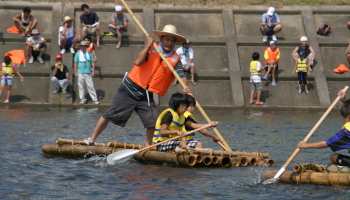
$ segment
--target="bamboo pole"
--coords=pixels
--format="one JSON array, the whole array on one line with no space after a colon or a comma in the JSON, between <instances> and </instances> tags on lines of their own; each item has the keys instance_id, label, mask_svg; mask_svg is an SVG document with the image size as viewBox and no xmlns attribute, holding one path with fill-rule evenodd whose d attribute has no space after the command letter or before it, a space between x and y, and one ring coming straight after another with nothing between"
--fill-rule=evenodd
<instances>
[{"instance_id":1,"label":"bamboo pole","mask_svg":"<svg viewBox=\"0 0 350 200\"><path fill-rule=\"evenodd\" d=\"M280 182L294 184L312 184L319 185L340 186L350 186L350 173L341 173L319 172L314 172L306 171L300 174L300 173L287 170L280 177L279 183ZM278 171L274 170L276 171L264 171L263 174L263 178L268 179L272 178L276 175Z\"/></svg>"},{"instance_id":2,"label":"bamboo pole","mask_svg":"<svg viewBox=\"0 0 350 200\"><path fill-rule=\"evenodd\" d=\"M161 58L166 64L170 70L171 70L175 77L183 88L186 89L187 87L181 79L177 73L167 60L159 49L156 43L153 43L153 46L156 51L157 51ZM149 35L142 25L140 23L131 10L124 0L121 0L124 6L127 10L132 18L133 18L135 22L146 36L148 36ZM213 130L214 132L220 140L229 151L233 151L232 150L217 129L218 128L214 128ZM198 102L196 99L196 106L203 116L207 122L207 123L211 123L211 121L209 117L207 115L204 110ZM189 93L189 95L193 96L193 94Z\"/></svg>"},{"instance_id":3,"label":"bamboo pole","mask_svg":"<svg viewBox=\"0 0 350 200\"><path fill-rule=\"evenodd\" d=\"M252 152L250 153L245 152L233 151L231 153L227 151L218 150L206 149L194 149L191 151L195 154L205 155L222 156L241 157L245 157L264 158L269 158L269 154L267 153ZM178 148L172 150L172 153L179 154L184 154L189 153L187 149Z\"/></svg>"},{"instance_id":4,"label":"bamboo pole","mask_svg":"<svg viewBox=\"0 0 350 200\"><path fill-rule=\"evenodd\" d=\"M258 165L257 164L258 159L256 158L247 158L247 160L249 164L249 165L254 166Z\"/></svg>"},{"instance_id":5,"label":"bamboo pole","mask_svg":"<svg viewBox=\"0 0 350 200\"><path fill-rule=\"evenodd\" d=\"M117 151L123 150L121 148L119 149L114 149L110 147L93 146L81 145L72 145L64 144L60 145L50 144L46 144L42 146L42 152L49 154L58 155L64 155L81 157L85 156L94 155L108 155Z\"/></svg>"},{"instance_id":6,"label":"bamboo pole","mask_svg":"<svg viewBox=\"0 0 350 200\"><path fill-rule=\"evenodd\" d=\"M85 143L86 142L80 141L76 141L72 139L70 140L58 138L56 140L57 145L58 144L64 144L79 145L77 144L84 145L89 145ZM107 146L106 144L102 143L93 143L95 144L91 146Z\"/></svg>"},{"instance_id":7,"label":"bamboo pole","mask_svg":"<svg viewBox=\"0 0 350 200\"><path fill-rule=\"evenodd\" d=\"M217 156L216 162L214 163L213 161L213 164L219 165L223 167L227 167L231 165L231 159L228 157Z\"/></svg>"},{"instance_id":8,"label":"bamboo pole","mask_svg":"<svg viewBox=\"0 0 350 200\"><path fill-rule=\"evenodd\" d=\"M148 161L156 162L160 162L175 163L179 165L194 166L196 163L196 156L190 155L180 155L172 154L167 152L151 151L143 151L145 152L140 152L134 155L134 159L139 161L142 162L150 162Z\"/></svg>"},{"instance_id":9,"label":"bamboo pole","mask_svg":"<svg viewBox=\"0 0 350 200\"><path fill-rule=\"evenodd\" d=\"M203 159L202 163L207 166L211 165L212 164L213 156L204 156Z\"/></svg>"},{"instance_id":10,"label":"bamboo pole","mask_svg":"<svg viewBox=\"0 0 350 200\"><path fill-rule=\"evenodd\" d=\"M145 146L131 144L121 143L114 142L110 142L106 145L109 147L116 147L120 148L133 149L141 149L147 147ZM156 147L154 147L148 150L152 150L155 151L156 149Z\"/></svg>"},{"instance_id":11,"label":"bamboo pole","mask_svg":"<svg viewBox=\"0 0 350 200\"><path fill-rule=\"evenodd\" d=\"M197 155L197 163L202 163L203 159L203 156L201 155Z\"/></svg>"}]
</instances>

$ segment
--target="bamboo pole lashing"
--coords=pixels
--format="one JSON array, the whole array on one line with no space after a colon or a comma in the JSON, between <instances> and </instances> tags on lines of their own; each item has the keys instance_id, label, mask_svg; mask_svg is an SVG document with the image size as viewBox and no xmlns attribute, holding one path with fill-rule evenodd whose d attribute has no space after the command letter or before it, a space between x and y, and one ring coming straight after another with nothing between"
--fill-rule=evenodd
<instances>
[{"instance_id":1,"label":"bamboo pole lashing","mask_svg":"<svg viewBox=\"0 0 350 200\"><path fill-rule=\"evenodd\" d=\"M268 153L250 152L252 153L235 151L233 152L229 152L220 150L204 149L192 149L192 150L194 154L207 155L220 156L239 157L265 158L269 158L269 154ZM180 148L176 148L178 149L173 149L172 152L173 153L179 154L188 153L188 150L187 150Z\"/></svg>"}]
</instances>

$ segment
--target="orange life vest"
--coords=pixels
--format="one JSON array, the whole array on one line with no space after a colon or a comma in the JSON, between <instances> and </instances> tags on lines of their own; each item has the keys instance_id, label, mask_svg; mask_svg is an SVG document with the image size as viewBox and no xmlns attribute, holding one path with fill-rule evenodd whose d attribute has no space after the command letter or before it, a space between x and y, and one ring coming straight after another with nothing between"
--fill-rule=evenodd
<instances>
[{"instance_id":1,"label":"orange life vest","mask_svg":"<svg viewBox=\"0 0 350 200\"><path fill-rule=\"evenodd\" d=\"M267 50L268 58L267 60L269 61L273 61L277 60L277 55L281 54L280 53L280 49L276 47L274 51L270 48L272 47L268 47L265 49L265 53ZM265 60L265 65L267 65L268 64ZM279 60L278 62L275 64L279 64Z\"/></svg>"},{"instance_id":2,"label":"orange life vest","mask_svg":"<svg viewBox=\"0 0 350 200\"><path fill-rule=\"evenodd\" d=\"M87 51L92 52L94 49L94 43L90 42L90 46L86 49Z\"/></svg>"},{"instance_id":3,"label":"orange life vest","mask_svg":"<svg viewBox=\"0 0 350 200\"><path fill-rule=\"evenodd\" d=\"M144 62L141 66L134 66L128 76L132 81L141 87L145 89L148 87L148 90L159 95L164 96L173 80L174 76L164 61L162 61L159 55L152 45L148 53L148 60ZM172 67L174 68L179 60L180 60L180 56L174 51L172 55L166 58ZM160 43L156 43L157 45Z\"/></svg>"}]
</instances>

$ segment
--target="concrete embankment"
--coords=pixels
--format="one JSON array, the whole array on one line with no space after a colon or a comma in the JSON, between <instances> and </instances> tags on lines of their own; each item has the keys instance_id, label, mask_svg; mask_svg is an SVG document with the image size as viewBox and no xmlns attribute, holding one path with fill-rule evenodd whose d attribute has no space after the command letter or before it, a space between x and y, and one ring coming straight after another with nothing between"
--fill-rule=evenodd
<instances>
[{"instance_id":1,"label":"concrete embankment","mask_svg":"<svg viewBox=\"0 0 350 200\"><path fill-rule=\"evenodd\" d=\"M250 89L249 78L249 64L253 52L258 51L262 58L264 49L269 44L262 41L262 36L259 30L262 13L267 11L268 6L258 6L240 7L231 5L211 7L203 6L160 5L144 6L132 3L129 5L138 19L149 33L153 30L161 30L167 24L172 24L177 27L178 33L188 38L192 43L195 54L196 74L197 86L191 86L193 94L203 106L218 107L250 107L249 102ZM350 6L296 7L285 7L276 10L283 24L283 30L278 36L278 45L281 50L281 60L277 77L277 87L272 87L269 81L264 81L262 99L265 103L264 107L310 107L321 108L328 107L340 89L350 84L350 73L336 74L332 70L342 63L346 64L345 51L348 44L349 34L346 24L349 20L349 14ZM64 16L68 15L75 18L75 28L81 29L79 17L82 13L80 9L81 3L41 2L8 2L0 2L0 11L3 15L3 21L0 25L2 32L0 36L2 47L0 51L1 55L10 50L25 48L25 40L18 34L7 33L6 28L13 26L12 16L22 12L23 7L27 6L32 9L32 15L39 20L37 28L41 30L41 34L47 41L48 48L44 57L45 64L35 63L18 68L25 78L23 83L16 77L11 99L11 103L30 104L48 104L79 105L79 99L76 78L71 77L72 86L67 94L53 94L53 86L50 81L50 68L54 63L54 56L59 54L58 39L58 29ZM125 10L129 20L128 36L123 37L123 47L119 50L115 50L117 38L110 36L102 36L102 49L97 51L98 60L94 82L98 97L102 105L109 105L117 90L126 71L130 71L135 56L143 46L145 37L132 18ZM309 43L315 51L317 63L309 79L309 86L310 94L297 95L297 76L291 74L295 63L290 54L299 43L299 38L304 35L309 38ZM115 4L89 4L91 10L96 11L102 21L101 32L108 32L108 26ZM172 86L164 97L154 96L158 104L164 106L168 104L168 99L173 92L181 91L180 85ZM332 26L332 32L329 37L317 36L316 31L323 23ZM64 56L64 62L73 73L73 55L67 52ZM176 48L182 45L177 43ZM4 94L0 100L4 100Z\"/></svg>"}]
</instances>

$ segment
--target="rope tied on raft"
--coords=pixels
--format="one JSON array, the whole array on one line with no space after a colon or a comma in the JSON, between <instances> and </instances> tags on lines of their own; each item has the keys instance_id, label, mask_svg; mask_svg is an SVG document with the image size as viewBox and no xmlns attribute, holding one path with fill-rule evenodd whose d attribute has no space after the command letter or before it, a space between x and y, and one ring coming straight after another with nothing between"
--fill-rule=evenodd
<instances>
[{"instance_id":1,"label":"rope tied on raft","mask_svg":"<svg viewBox=\"0 0 350 200\"><path fill-rule=\"evenodd\" d=\"M293 166L293 171L300 173L302 173L306 171L315 172L327 172L327 167L322 165L318 165L310 163L306 163L308 164L297 164Z\"/></svg>"},{"instance_id":2,"label":"rope tied on raft","mask_svg":"<svg viewBox=\"0 0 350 200\"><path fill-rule=\"evenodd\" d=\"M144 164L148 164L150 162L145 159L145 154L149 151L142 151L141 159L142 157L142 160L146 163Z\"/></svg>"},{"instance_id":3,"label":"rope tied on raft","mask_svg":"<svg viewBox=\"0 0 350 200\"><path fill-rule=\"evenodd\" d=\"M73 146L72 151L73 155L77 157L79 157L74 153L74 149L79 145L81 144L77 144Z\"/></svg>"},{"instance_id":4,"label":"rope tied on raft","mask_svg":"<svg viewBox=\"0 0 350 200\"><path fill-rule=\"evenodd\" d=\"M194 155L195 154L193 149L190 148L186 146L187 147L182 147L180 148L184 150L187 152L183 152L180 154L187 154L187 153L191 155Z\"/></svg>"}]
</instances>

